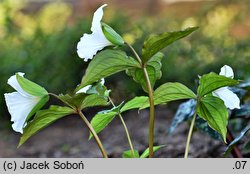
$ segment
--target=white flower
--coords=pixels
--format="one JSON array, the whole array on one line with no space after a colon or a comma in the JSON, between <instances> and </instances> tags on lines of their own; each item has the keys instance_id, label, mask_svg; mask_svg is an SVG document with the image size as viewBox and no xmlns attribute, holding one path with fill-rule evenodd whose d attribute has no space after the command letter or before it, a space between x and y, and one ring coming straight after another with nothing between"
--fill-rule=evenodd
<instances>
[{"instance_id":1,"label":"white flower","mask_svg":"<svg viewBox=\"0 0 250 174\"><path fill-rule=\"evenodd\" d=\"M88 85L82 88L78 91L77 90L76 94L81 93L87 93L87 92L92 86L93 85ZM102 78L100 83L101 83L103 86L105 82L104 78Z\"/></svg>"},{"instance_id":2,"label":"white flower","mask_svg":"<svg viewBox=\"0 0 250 174\"><path fill-rule=\"evenodd\" d=\"M240 109L240 98L239 100L238 96L228 89L228 87L222 87L212 92L212 95L218 97L223 100L226 107L232 110L233 109L238 108L236 109ZM227 65L224 65L221 69L220 74L218 74L229 78L234 78L234 73L231 67Z\"/></svg>"},{"instance_id":3,"label":"white flower","mask_svg":"<svg viewBox=\"0 0 250 174\"><path fill-rule=\"evenodd\" d=\"M77 52L80 58L84 58L84 61L88 61L88 59L92 59L95 54L100 50L107 46L113 45L105 36L103 32L101 24L101 20L103 15L103 8L108 5L106 4L105 4L98 8L94 14L92 22L92 26L91 28L92 34L84 34L81 38L77 45Z\"/></svg>"},{"instance_id":4,"label":"white flower","mask_svg":"<svg viewBox=\"0 0 250 174\"><path fill-rule=\"evenodd\" d=\"M26 118L28 117L32 110L38 103L41 99L40 97L35 96L31 95L24 90L22 88L18 82L17 77L17 75L14 75L9 78L7 83L14 88L17 92L7 93L4 94L8 110L11 115L11 121L15 123L12 124L12 128L17 132L23 133L23 129L26 125ZM23 77L25 73L18 73L19 76Z\"/></svg>"}]
</instances>

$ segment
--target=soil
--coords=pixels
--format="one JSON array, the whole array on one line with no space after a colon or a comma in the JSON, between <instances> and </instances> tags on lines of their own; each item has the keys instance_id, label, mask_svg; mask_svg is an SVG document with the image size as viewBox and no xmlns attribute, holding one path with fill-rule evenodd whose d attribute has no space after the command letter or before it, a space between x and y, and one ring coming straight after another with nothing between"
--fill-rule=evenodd
<instances>
[{"instance_id":1,"label":"soil","mask_svg":"<svg viewBox=\"0 0 250 174\"><path fill-rule=\"evenodd\" d=\"M32 137L22 146L16 149L21 134L17 134L12 131L0 131L0 157L83 157L87 158L92 157L102 157L94 140L88 141L89 133L81 119L76 116L68 116L56 122ZM173 134L168 135L167 131L174 113L166 107L160 107L157 107L155 127L155 145L167 145L155 154L156 157L165 158L182 158L184 154L186 139L188 133L189 127L188 123L183 123L177 128ZM100 137L110 157L117 158L121 157L122 152L129 149L129 147L124 130L118 117L100 133ZM148 122L148 110L142 110L138 115L137 111L131 111L124 114L123 116L131 133L133 143L136 149L141 153L147 148ZM207 135L197 132L195 132L192 138L190 148L190 153L189 157L222 157L226 146L222 142L214 140Z\"/></svg>"}]
</instances>

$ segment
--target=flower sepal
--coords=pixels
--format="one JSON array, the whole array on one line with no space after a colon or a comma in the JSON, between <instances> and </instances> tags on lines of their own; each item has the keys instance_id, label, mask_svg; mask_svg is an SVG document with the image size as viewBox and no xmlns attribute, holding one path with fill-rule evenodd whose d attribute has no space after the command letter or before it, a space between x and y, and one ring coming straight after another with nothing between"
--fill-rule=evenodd
<instances>
[{"instance_id":1,"label":"flower sepal","mask_svg":"<svg viewBox=\"0 0 250 174\"><path fill-rule=\"evenodd\" d=\"M48 92L42 87L35 83L25 78L18 73L16 73L16 78L18 83L23 90L29 94L33 96L42 97L47 95L48 97Z\"/></svg>"},{"instance_id":2,"label":"flower sepal","mask_svg":"<svg viewBox=\"0 0 250 174\"><path fill-rule=\"evenodd\" d=\"M32 116L36 114L36 112L40 110L49 100L49 95L45 95L41 98L40 99L38 103L37 103L28 115L25 121L26 122L28 122Z\"/></svg>"},{"instance_id":3,"label":"flower sepal","mask_svg":"<svg viewBox=\"0 0 250 174\"><path fill-rule=\"evenodd\" d=\"M103 33L105 36L112 44L120 46L124 45L125 42L124 41L122 37L111 27L105 23L101 22Z\"/></svg>"},{"instance_id":4,"label":"flower sepal","mask_svg":"<svg viewBox=\"0 0 250 174\"><path fill-rule=\"evenodd\" d=\"M48 102L49 98L48 92L42 87L31 81L23 77L17 73L16 72L16 77L17 81L23 90L29 94L33 96L39 97L37 103L34 107L30 112L27 117L25 121L26 122L39 110Z\"/></svg>"}]
</instances>

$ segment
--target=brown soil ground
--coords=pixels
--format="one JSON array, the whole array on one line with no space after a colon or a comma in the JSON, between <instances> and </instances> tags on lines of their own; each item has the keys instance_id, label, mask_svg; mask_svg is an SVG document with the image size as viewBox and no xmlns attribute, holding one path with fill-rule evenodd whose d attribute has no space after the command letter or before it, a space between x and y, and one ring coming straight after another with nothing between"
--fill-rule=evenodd
<instances>
[{"instance_id":1,"label":"brown soil ground","mask_svg":"<svg viewBox=\"0 0 250 174\"><path fill-rule=\"evenodd\" d=\"M102 157L94 140L87 141L89 133L81 119L76 116L70 116L56 122L33 137L21 147L17 149L17 147L20 135L15 133L12 131L0 131L0 157L87 157ZM188 133L188 123L182 123L171 136L167 134L167 128L169 127L173 113L166 108L158 107L157 111L155 137L155 145L167 145L156 153L156 157L179 158L183 157L185 148L186 137ZM118 118L117 118L99 135L110 157L121 157L122 152L129 149L128 143L125 134L124 130ZM144 110L139 113L139 116L135 110L124 114L124 117L130 132L132 133L132 137L135 148L142 152L147 148L148 122L148 111ZM190 148L190 157L223 157L223 152L226 146L221 142L212 139L207 135L197 132L193 136Z\"/></svg>"}]
</instances>

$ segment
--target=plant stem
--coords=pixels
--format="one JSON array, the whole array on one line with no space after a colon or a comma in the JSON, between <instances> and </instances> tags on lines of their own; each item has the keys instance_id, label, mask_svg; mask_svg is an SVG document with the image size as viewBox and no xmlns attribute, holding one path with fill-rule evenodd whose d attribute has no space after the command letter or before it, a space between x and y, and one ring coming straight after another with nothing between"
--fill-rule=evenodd
<instances>
[{"instance_id":1,"label":"plant stem","mask_svg":"<svg viewBox=\"0 0 250 174\"><path fill-rule=\"evenodd\" d=\"M154 139L154 126L155 116L154 112L155 114L154 102L153 91L149 78L148 73L145 67L143 69L144 75L146 82L149 96L150 108L150 114L149 131L149 135L148 139L149 143L149 158L152 158L154 155L153 147Z\"/></svg>"},{"instance_id":2,"label":"plant stem","mask_svg":"<svg viewBox=\"0 0 250 174\"><path fill-rule=\"evenodd\" d=\"M143 69L143 67L142 62L140 57L131 45L127 43L125 43L132 51L136 58L140 64Z\"/></svg>"},{"instance_id":3,"label":"plant stem","mask_svg":"<svg viewBox=\"0 0 250 174\"><path fill-rule=\"evenodd\" d=\"M189 148L190 143L192 135L195 122L196 118L197 111L194 112L196 113L194 113L192 121L190 127L188 136L186 144L185 153L184 158L187 159L188 158Z\"/></svg>"},{"instance_id":4,"label":"plant stem","mask_svg":"<svg viewBox=\"0 0 250 174\"><path fill-rule=\"evenodd\" d=\"M76 114L80 114L79 115L85 123L92 134L102 154L104 158L108 158L107 154L102 144L102 143L99 138L97 134L91 124L84 115L80 109L77 109ZM68 103L66 103L60 99L57 95L53 93L50 93L48 94L58 99L64 103L66 104ZM76 110L75 108L72 109Z\"/></svg>"},{"instance_id":5,"label":"plant stem","mask_svg":"<svg viewBox=\"0 0 250 174\"><path fill-rule=\"evenodd\" d=\"M52 96L58 100L66 105L67 105L72 108L72 107L67 104L69 103L67 103L61 99L60 100L59 96L53 93L47 93ZM74 107L73 109L75 109ZM77 113L77 112L76 111L76 113Z\"/></svg>"},{"instance_id":6,"label":"plant stem","mask_svg":"<svg viewBox=\"0 0 250 174\"><path fill-rule=\"evenodd\" d=\"M97 134L94 129L90 123L84 115L81 110L78 110L78 113L79 115L85 123L92 134L102 154L104 158L108 158L107 154L102 144L102 143L99 138Z\"/></svg>"},{"instance_id":7,"label":"plant stem","mask_svg":"<svg viewBox=\"0 0 250 174\"><path fill-rule=\"evenodd\" d=\"M121 114L120 113L118 114L121 121L124 127L128 141L131 151L133 157L135 157L135 153L133 145L131 139L128 129L124 120ZM109 99L111 103L113 106L114 108L115 106L115 105L111 98L109 96Z\"/></svg>"},{"instance_id":8,"label":"plant stem","mask_svg":"<svg viewBox=\"0 0 250 174\"><path fill-rule=\"evenodd\" d=\"M240 150L237 145L234 145L232 149L231 153L234 158L243 158L243 157ZM234 139L233 135L230 129L229 128L228 126L227 129L227 141L229 145Z\"/></svg>"},{"instance_id":9,"label":"plant stem","mask_svg":"<svg viewBox=\"0 0 250 174\"><path fill-rule=\"evenodd\" d=\"M47 93L50 95L56 98L57 100L58 98L61 102L61 98L60 100L59 98L56 94L52 93Z\"/></svg>"},{"instance_id":10,"label":"plant stem","mask_svg":"<svg viewBox=\"0 0 250 174\"><path fill-rule=\"evenodd\" d=\"M141 58L140 57L137 53L132 46L127 43L126 43L130 49L131 49L139 63L140 63L141 68L143 71L146 82L148 92L150 105L150 113L149 130L148 140L149 144L149 158L152 158L154 155L153 147L154 141L154 127L155 113L154 102L153 91L149 77L146 67L146 64L142 62Z\"/></svg>"}]
</instances>

